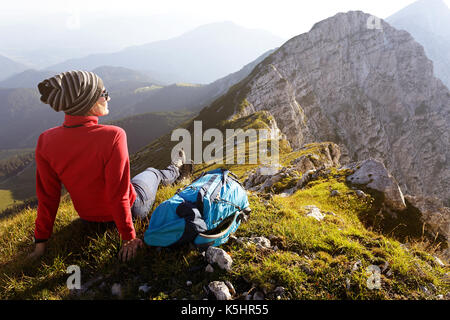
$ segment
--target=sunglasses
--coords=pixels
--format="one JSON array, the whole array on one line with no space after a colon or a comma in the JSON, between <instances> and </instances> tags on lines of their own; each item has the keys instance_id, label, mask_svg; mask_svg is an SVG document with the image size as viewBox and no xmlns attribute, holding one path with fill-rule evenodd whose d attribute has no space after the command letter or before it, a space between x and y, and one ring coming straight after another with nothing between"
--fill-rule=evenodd
<instances>
[{"instance_id":1,"label":"sunglasses","mask_svg":"<svg viewBox=\"0 0 450 320\"><path fill-rule=\"evenodd\" d=\"M106 99L107 101L110 96L108 92L109 91L104 90L106 91L103 91L100 97L104 97L105 99L105 101Z\"/></svg>"}]
</instances>

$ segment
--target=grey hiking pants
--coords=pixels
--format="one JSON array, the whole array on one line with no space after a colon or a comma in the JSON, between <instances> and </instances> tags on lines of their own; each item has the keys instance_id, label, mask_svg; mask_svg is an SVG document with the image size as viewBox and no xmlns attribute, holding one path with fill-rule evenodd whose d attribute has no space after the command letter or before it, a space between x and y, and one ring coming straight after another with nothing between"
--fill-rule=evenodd
<instances>
[{"instance_id":1,"label":"grey hiking pants","mask_svg":"<svg viewBox=\"0 0 450 320\"><path fill-rule=\"evenodd\" d=\"M137 193L137 197L132 206L131 211L134 218L143 219L148 215L154 203L159 184L169 185L176 181L180 174L179 169L173 165L169 165L166 169L162 170L149 167L144 171L132 178L131 181Z\"/></svg>"}]
</instances>

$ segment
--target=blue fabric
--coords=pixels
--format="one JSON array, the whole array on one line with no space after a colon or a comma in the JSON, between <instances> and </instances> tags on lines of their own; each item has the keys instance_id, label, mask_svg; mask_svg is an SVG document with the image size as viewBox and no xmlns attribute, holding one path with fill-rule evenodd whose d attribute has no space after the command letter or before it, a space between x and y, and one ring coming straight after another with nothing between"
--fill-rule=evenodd
<instances>
[{"instance_id":1,"label":"blue fabric","mask_svg":"<svg viewBox=\"0 0 450 320\"><path fill-rule=\"evenodd\" d=\"M226 242L230 234L236 231L240 224L240 220L234 222L228 233L219 239L210 240L197 235L216 228L223 220L248 207L249 203L246 191L238 182L228 176L228 170L218 168L208 172L195 179L191 184L180 191L171 198L160 204L154 211L151 217L148 229L145 233L144 240L147 244L154 246L169 246L189 242L193 242L198 245L203 245L208 242L218 245Z\"/></svg>"}]
</instances>

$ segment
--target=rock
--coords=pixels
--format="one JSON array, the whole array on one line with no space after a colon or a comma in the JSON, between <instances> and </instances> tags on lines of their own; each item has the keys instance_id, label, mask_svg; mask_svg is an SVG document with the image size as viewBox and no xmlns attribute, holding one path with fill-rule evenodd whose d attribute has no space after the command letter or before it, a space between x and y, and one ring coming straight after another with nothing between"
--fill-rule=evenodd
<instances>
[{"instance_id":1,"label":"rock","mask_svg":"<svg viewBox=\"0 0 450 320\"><path fill-rule=\"evenodd\" d=\"M359 260L356 262L355 263L352 268L352 272L354 272L358 270L361 266L362 264L361 260Z\"/></svg>"},{"instance_id":2,"label":"rock","mask_svg":"<svg viewBox=\"0 0 450 320\"><path fill-rule=\"evenodd\" d=\"M253 296L253 300L264 300L264 293L263 293L259 291L255 292Z\"/></svg>"},{"instance_id":3,"label":"rock","mask_svg":"<svg viewBox=\"0 0 450 320\"><path fill-rule=\"evenodd\" d=\"M205 269L205 272L211 273L214 272L214 268L210 265L212 264L208 264Z\"/></svg>"},{"instance_id":4,"label":"rock","mask_svg":"<svg viewBox=\"0 0 450 320\"><path fill-rule=\"evenodd\" d=\"M346 278L345 281L346 289L349 290L350 290L351 286L351 282L349 278Z\"/></svg>"},{"instance_id":5,"label":"rock","mask_svg":"<svg viewBox=\"0 0 450 320\"><path fill-rule=\"evenodd\" d=\"M122 297L122 293L121 286L119 283L114 283L111 288L111 291L112 295L118 296L119 298Z\"/></svg>"},{"instance_id":6,"label":"rock","mask_svg":"<svg viewBox=\"0 0 450 320\"><path fill-rule=\"evenodd\" d=\"M308 211L307 214L308 217L311 217L317 220L318 221L320 221L326 217L320 212L320 209L315 206L305 206L304 208Z\"/></svg>"},{"instance_id":7,"label":"rock","mask_svg":"<svg viewBox=\"0 0 450 320\"><path fill-rule=\"evenodd\" d=\"M427 294L428 295L430 294L429 289L424 286L420 285L419 287L423 293Z\"/></svg>"},{"instance_id":8,"label":"rock","mask_svg":"<svg viewBox=\"0 0 450 320\"><path fill-rule=\"evenodd\" d=\"M361 190L355 190L356 194L359 198L365 198L366 196L366 194Z\"/></svg>"},{"instance_id":9,"label":"rock","mask_svg":"<svg viewBox=\"0 0 450 320\"><path fill-rule=\"evenodd\" d=\"M238 242L242 244L246 243L247 244L255 244L255 246L259 249L271 249L271 244L270 240L266 238L261 236L257 237L253 236L254 237L242 237L238 238Z\"/></svg>"},{"instance_id":10,"label":"rock","mask_svg":"<svg viewBox=\"0 0 450 320\"><path fill-rule=\"evenodd\" d=\"M186 284L186 286L191 286L192 284L192 282L191 281L187 281Z\"/></svg>"},{"instance_id":11,"label":"rock","mask_svg":"<svg viewBox=\"0 0 450 320\"><path fill-rule=\"evenodd\" d=\"M339 196L340 194L341 193L337 190L332 190L330 194L332 197Z\"/></svg>"},{"instance_id":12,"label":"rock","mask_svg":"<svg viewBox=\"0 0 450 320\"><path fill-rule=\"evenodd\" d=\"M259 248L271 248L271 244L270 240L264 237L250 237L249 241L253 243Z\"/></svg>"},{"instance_id":13,"label":"rock","mask_svg":"<svg viewBox=\"0 0 450 320\"><path fill-rule=\"evenodd\" d=\"M309 171L305 172L297 183L296 186L297 189L301 189L305 186L312 180L315 173L315 170L307 170Z\"/></svg>"},{"instance_id":14,"label":"rock","mask_svg":"<svg viewBox=\"0 0 450 320\"><path fill-rule=\"evenodd\" d=\"M347 181L359 185L364 185L369 188L382 192L384 195L386 205L395 210L401 211L406 209L406 205L403 194L397 182L388 172L384 164L377 160L373 159L367 159L358 164L354 173L347 177Z\"/></svg>"},{"instance_id":15,"label":"rock","mask_svg":"<svg viewBox=\"0 0 450 320\"><path fill-rule=\"evenodd\" d=\"M274 293L277 297L280 296L280 297L284 294L285 290L285 288L281 286L279 286L274 289Z\"/></svg>"},{"instance_id":16,"label":"rock","mask_svg":"<svg viewBox=\"0 0 450 320\"><path fill-rule=\"evenodd\" d=\"M231 282L227 280L226 282L225 280L225 283L228 288L231 295L234 296L236 293L235 289L234 288L234 287Z\"/></svg>"},{"instance_id":17,"label":"rock","mask_svg":"<svg viewBox=\"0 0 450 320\"><path fill-rule=\"evenodd\" d=\"M215 247L210 246L207 250L205 256L208 263L213 264L217 264L221 269L226 270L230 272L233 261L231 257L222 249Z\"/></svg>"},{"instance_id":18,"label":"rock","mask_svg":"<svg viewBox=\"0 0 450 320\"><path fill-rule=\"evenodd\" d=\"M141 286L139 286L138 291L142 291L142 292L146 293L152 288L146 284L145 284Z\"/></svg>"},{"instance_id":19,"label":"rock","mask_svg":"<svg viewBox=\"0 0 450 320\"><path fill-rule=\"evenodd\" d=\"M420 211L422 221L425 222L428 228L427 229L436 236L439 235L445 238L447 242L447 249L442 252L443 257L448 260L450 257L450 208L444 206L442 202L437 197L418 196L406 195L405 198L408 203L413 207Z\"/></svg>"},{"instance_id":20,"label":"rock","mask_svg":"<svg viewBox=\"0 0 450 320\"><path fill-rule=\"evenodd\" d=\"M441 267L445 267L445 265L438 257L434 256L434 259L438 266L439 265Z\"/></svg>"},{"instance_id":21,"label":"rock","mask_svg":"<svg viewBox=\"0 0 450 320\"><path fill-rule=\"evenodd\" d=\"M212 293L213 293L217 300L231 300L232 297L227 286L224 282L220 281L214 281L210 283L209 282L208 288L211 292Z\"/></svg>"},{"instance_id":22,"label":"rock","mask_svg":"<svg viewBox=\"0 0 450 320\"><path fill-rule=\"evenodd\" d=\"M290 164L294 165L295 169L300 172L306 172L310 170L316 170L321 167L327 168L333 166L339 166L339 161L341 154L339 146L337 144L330 142L324 142L319 144L318 144L313 153L309 153L293 160Z\"/></svg>"}]
</instances>

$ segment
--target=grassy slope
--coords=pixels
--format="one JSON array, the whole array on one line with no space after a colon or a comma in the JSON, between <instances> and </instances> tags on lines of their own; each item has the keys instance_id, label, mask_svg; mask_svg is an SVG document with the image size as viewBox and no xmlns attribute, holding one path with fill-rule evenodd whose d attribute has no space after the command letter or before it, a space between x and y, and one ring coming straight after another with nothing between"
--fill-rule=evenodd
<instances>
[{"instance_id":1,"label":"grassy slope","mask_svg":"<svg viewBox=\"0 0 450 320\"><path fill-rule=\"evenodd\" d=\"M203 286L214 280L230 280L239 295L248 290L266 290L268 298L277 298L271 293L277 285L287 288L281 299L418 299L429 298L420 287L437 287L434 297L438 294L448 295L449 285L445 280L450 268L439 266L430 254L425 252L425 242L415 239L407 249L391 236L376 232L366 227L358 217L377 208L376 198L370 196L362 201L345 182L345 176L350 172L333 169L330 174L310 183L307 188L300 190L288 197L277 195L270 199L260 194L251 194L249 198L252 210L251 219L240 227L235 235L239 237L268 236L280 250L261 250L252 245L247 246L231 241L222 246L234 259L233 267L230 273L216 269L212 274L203 272L206 264L201 253L187 246L176 249L158 249L147 247L140 251L138 258L127 264L119 262L116 257L121 244L116 230L83 226L79 220L70 199L66 197L61 202L53 235L46 255L39 261L32 263L26 262L23 257L32 250L31 242L36 209L28 208L0 221L0 299L65 299L114 298L111 294L111 286L115 283L121 283L124 299L161 299L176 298L201 299L205 297ZM90 289L78 295L71 294L66 287L67 267L73 264L79 265L82 273L82 284L92 280ZM384 266L387 261L389 267L382 273L382 290L369 290L366 283L369 276L365 269L372 264ZM337 216L327 215L321 223L305 215L304 205L316 205L323 211L333 211ZM303 151L282 153L281 162L285 165L303 153L313 152L317 145L311 145ZM155 205L170 197L182 184L160 188ZM227 165L243 180L253 166ZM141 238L147 226L147 220L136 224L137 235ZM145 283L152 287L148 293L139 292L138 288ZM330 197L330 189L341 191L338 197ZM185 286L188 280L193 282L192 286ZM207 167L198 166L198 172Z\"/></svg>"}]
</instances>

